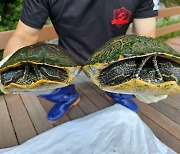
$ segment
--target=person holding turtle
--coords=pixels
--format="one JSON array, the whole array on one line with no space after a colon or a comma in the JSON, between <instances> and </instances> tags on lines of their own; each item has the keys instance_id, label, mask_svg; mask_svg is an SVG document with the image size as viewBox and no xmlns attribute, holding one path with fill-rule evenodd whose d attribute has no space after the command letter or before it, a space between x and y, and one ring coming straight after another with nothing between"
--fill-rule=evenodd
<instances>
[{"instance_id":1,"label":"person holding turtle","mask_svg":"<svg viewBox=\"0 0 180 154\"><path fill-rule=\"evenodd\" d=\"M94 51L107 41L119 35L125 35L130 23L133 23L133 30L134 34L144 36L155 37L156 22L156 18L158 11L153 9L155 8L153 0L132 0L128 1L120 0L115 0L111 1L107 0L74 0L70 1L66 0L24 0L24 3L22 13L16 29L13 35L10 39L4 51L4 58L8 55L22 47L37 43L41 30L49 16L59 37L59 45L65 49L79 61L84 64ZM45 98L50 101L53 101L55 104L49 112L47 117L51 121L55 121L62 117L73 104L79 100L79 96L75 89L74 84L66 87L58 89L49 94L45 94L40 96ZM118 103L123 105L132 110L138 113L138 108L135 103L130 99L134 97L133 95L113 93L108 92L107 94ZM153 97L153 96L149 99L155 102L166 97L167 96ZM145 103L148 98L144 98Z\"/></svg>"}]
</instances>

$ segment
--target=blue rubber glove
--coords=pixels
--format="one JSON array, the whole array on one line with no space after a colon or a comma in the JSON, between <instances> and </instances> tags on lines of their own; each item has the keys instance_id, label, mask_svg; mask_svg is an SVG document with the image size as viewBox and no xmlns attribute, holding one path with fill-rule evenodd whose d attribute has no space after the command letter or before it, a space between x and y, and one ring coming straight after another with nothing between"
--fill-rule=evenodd
<instances>
[{"instance_id":1,"label":"blue rubber glove","mask_svg":"<svg viewBox=\"0 0 180 154\"><path fill-rule=\"evenodd\" d=\"M132 100L132 98L136 98L135 97L134 95L126 94L114 93L110 92L106 92L108 96L112 99L117 103L122 105L128 108L137 113L139 111L138 107Z\"/></svg>"},{"instance_id":2,"label":"blue rubber glove","mask_svg":"<svg viewBox=\"0 0 180 154\"><path fill-rule=\"evenodd\" d=\"M56 89L56 90L49 94L47 94L39 95L39 97L45 98L45 99L54 103L56 104L50 109L50 111L48 113L47 119L50 121L54 122L61 118L70 108L73 104L75 104L74 105L78 103L80 99L79 100L79 96L76 90L74 85L69 85L69 86L61 88Z\"/></svg>"}]
</instances>

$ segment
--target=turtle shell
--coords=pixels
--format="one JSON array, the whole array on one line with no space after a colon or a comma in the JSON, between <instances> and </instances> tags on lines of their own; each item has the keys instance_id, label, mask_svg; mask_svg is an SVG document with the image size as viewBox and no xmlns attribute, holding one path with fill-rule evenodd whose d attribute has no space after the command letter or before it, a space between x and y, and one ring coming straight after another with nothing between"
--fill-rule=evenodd
<instances>
[{"instance_id":1,"label":"turtle shell","mask_svg":"<svg viewBox=\"0 0 180 154\"><path fill-rule=\"evenodd\" d=\"M62 48L57 45L51 44L41 43L37 43L39 44L34 44L20 49L13 53L10 57L6 58L1 65L0 70L0 76L1 90L5 93L21 93L29 91L35 91L47 89L52 89L69 85L74 77L78 74L81 68L81 64L77 61L66 51Z\"/></svg>"},{"instance_id":2,"label":"turtle shell","mask_svg":"<svg viewBox=\"0 0 180 154\"><path fill-rule=\"evenodd\" d=\"M140 94L149 94L158 95L171 94L180 92L180 54L174 50L169 46L163 42L161 40L143 36L129 35L124 35L112 39L107 42L98 49L88 60L83 69L88 77L90 77L92 81L102 89L106 91L115 92L125 93Z\"/></svg>"}]
</instances>

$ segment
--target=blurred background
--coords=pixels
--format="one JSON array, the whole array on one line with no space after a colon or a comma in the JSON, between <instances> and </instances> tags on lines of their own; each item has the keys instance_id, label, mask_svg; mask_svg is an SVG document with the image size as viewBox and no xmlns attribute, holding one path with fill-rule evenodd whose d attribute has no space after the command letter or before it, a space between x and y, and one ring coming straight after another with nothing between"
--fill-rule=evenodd
<instances>
[{"instance_id":1,"label":"blurred background","mask_svg":"<svg viewBox=\"0 0 180 154\"><path fill-rule=\"evenodd\" d=\"M23 1L24 0L0 0L0 32L11 30L15 29L22 9ZM166 17L157 19L157 28L158 28L170 25L177 23L180 23L180 14L177 15L168 17ZM180 6L180 0L161 0L159 4L159 0L154 0L154 3L158 5L157 7L160 9L163 8L167 8L171 7ZM160 36L158 37L161 39L165 41L170 38L172 38L180 36L180 31L176 31L174 32ZM50 19L48 19L46 24L50 23ZM129 29L129 33L131 30L131 25ZM3 52L0 52L0 56L2 53Z\"/></svg>"}]
</instances>

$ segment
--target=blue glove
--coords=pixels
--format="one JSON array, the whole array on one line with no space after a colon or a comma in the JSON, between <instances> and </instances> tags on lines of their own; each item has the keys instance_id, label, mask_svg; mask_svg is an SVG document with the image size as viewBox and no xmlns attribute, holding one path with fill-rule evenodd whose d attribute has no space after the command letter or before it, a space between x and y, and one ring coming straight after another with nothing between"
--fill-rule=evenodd
<instances>
[{"instance_id":1,"label":"blue glove","mask_svg":"<svg viewBox=\"0 0 180 154\"><path fill-rule=\"evenodd\" d=\"M61 118L70 108L70 107L79 103L80 99L78 94L76 90L74 85L69 85L69 86L61 88L56 89L56 90L49 94L47 94L39 95L39 97L45 98L45 99L54 103L56 104L50 109L50 111L48 113L47 119L50 121L54 122Z\"/></svg>"},{"instance_id":2,"label":"blue glove","mask_svg":"<svg viewBox=\"0 0 180 154\"><path fill-rule=\"evenodd\" d=\"M107 95L117 103L122 105L128 108L137 113L139 111L138 107L132 100L132 98L136 98L135 97L134 95L126 94L114 93L110 92L106 92Z\"/></svg>"}]
</instances>

